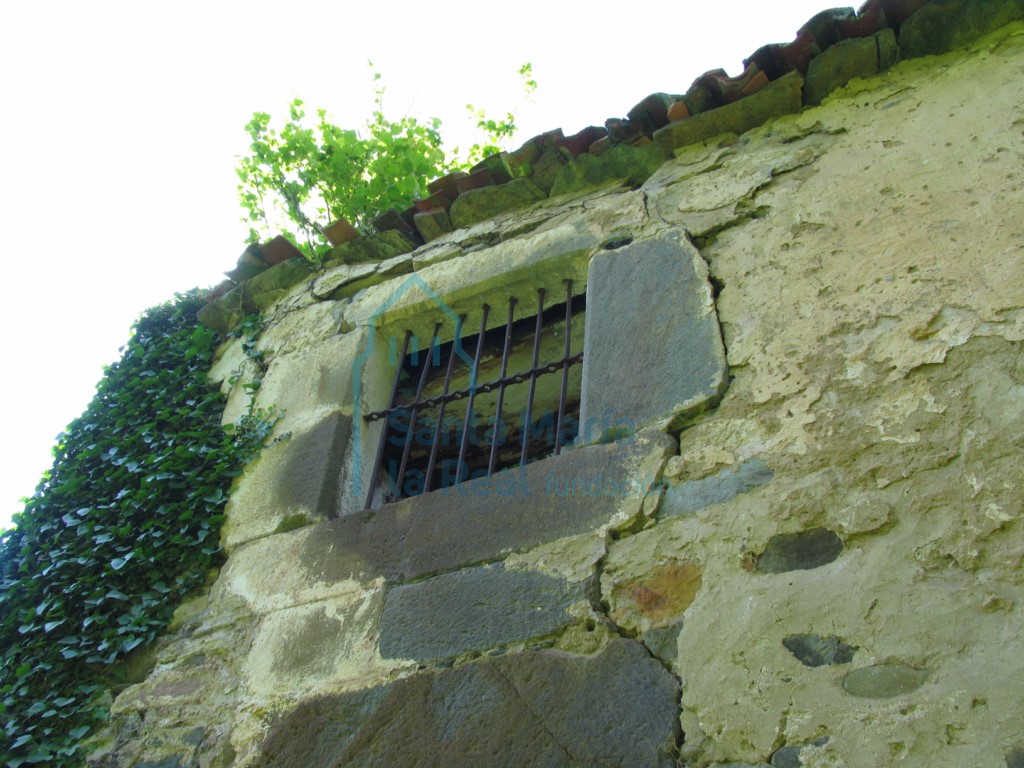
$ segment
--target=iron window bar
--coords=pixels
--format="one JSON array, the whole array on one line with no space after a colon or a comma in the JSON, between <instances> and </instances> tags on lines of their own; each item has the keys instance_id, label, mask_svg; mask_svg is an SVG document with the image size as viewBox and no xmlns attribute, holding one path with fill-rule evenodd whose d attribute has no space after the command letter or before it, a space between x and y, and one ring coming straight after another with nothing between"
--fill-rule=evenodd
<instances>
[{"instance_id":1,"label":"iron window bar","mask_svg":"<svg viewBox=\"0 0 1024 768\"><path fill-rule=\"evenodd\" d=\"M469 430L473 420L473 404L476 393L476 383L483 350L488 316L490 307L486 303L482 305L481 327L479 332L473 366L470 375L468 399L458 459L456 466L456 482L462 482L462 473L465 466L465 458L469 437ZM491 442L496 441L496 434ZM421 394L417 393L417 400Z\"/></svg>"},{"instance_id":2,"label":"iron window bar","mask_svg":"<svg viewBox=\"0 0 1024 768\"><path fill-rule=\"evenodd\" d=\"M498 448L497 436L501 425L501 418L506 384L502 380L507 376L508 359L511 346L512 332L514 317L514 311L517 301L514 296L509 299L509 304L503 348L501 368L498 387L498 394L495 412L495 418L492 430L493 437L488 462L488 476L492 475L495 470Z\"/></svg>"},{"instance_id":3,"label":"iron window bar","mask_svg":"<svg viewBox=\"0 0 1024 768\"><path fill-rule=\"evenodd\" d=\"M439 411L430 452L423 493L429 492L432 477L435 467L440 441L445 409L448 401L446 398L449 393L455 360L458 355L458 345L453 343L449 356L443 388L443 393L439 403ZM463 324L466 316L461 314L456 320L455 333L455 338L460 339ZM424 407L434 407L430 402L424 402ZM381 437L383 445L385 435Z\"/></svg>"},{"instance_id":4,"label":"iron window bar","mask_svg":"<svg viewBox=\"0 0 1024 768\"><path fill-rule=\"evenodd\" d=\"M530 439L537 380L541 376L562 371L557 417L554 427L554 454L559 454L562 450L570 367L583 361L583 353L571 354L571 318L573 311L573 281L566 280L565 338L562 358L543 364L539 363L540 347L546 291L538 288L536 324L533 331L531 365L528 370L509 374L508 368L517 298L510 298L502 348L501 368L498 377L483 383L478 382L490 306L483 303L481 324L467 386L454 392L450 390L456 356L459 352L465 314L457 318L454 338L448 357L442 394L431 397L422 397L433 358L439 358L437 341L442 323L435 324L430 346L424 357L414 398L408 403L398 403L404 361L407 355L412 331L406 331L401 357L397 366L388 407L364 416L369 423L387 418L380 440L366 504L370 508L379 487L391 416L400 413L408 413L409 423L395 484L398 498L403 496L403 485L409 466L410 453L417 420L421 412L437 407L438 411L422 492L430 491L437 462L446 405L468 398L455 470L455 483L464 481L469 473L467 458L468 442L474 415L473 404L476 396L498 390L486 464L486 477L492 476L496 472L500 430L506 388L515 385L529 383L526 407L523 418L519 465L523 466L530 461Z\"/></svg>"},{"instance_id":5,"label":"iron window bar","mask_svg":"<svg viewBox=\"0 0 1024 768\"><path fill-rule=\"evenodd\" d=\"M534 337L531 370L529 378L530 384L524 420L520 466L525 466L528 462L528 453L529 431L528 427L532 422L532 413L536 387L537 374L535 372L538 366L540 338L542 329L542 320L544 305L545 291L542 287L538 292L538 304Z\"/></svg>"}]
</instances>

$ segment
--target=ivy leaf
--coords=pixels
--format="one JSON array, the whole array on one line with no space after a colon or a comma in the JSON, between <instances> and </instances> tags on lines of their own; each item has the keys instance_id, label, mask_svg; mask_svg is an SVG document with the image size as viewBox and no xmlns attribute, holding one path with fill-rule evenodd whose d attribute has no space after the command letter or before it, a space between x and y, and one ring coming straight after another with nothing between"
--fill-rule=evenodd
<instances>
[{"instance_id":1,"label":"ivy leaf","mask_svg":"<svg viewBox=\"0 0 1024 768\"><path fill-rule=\"evenodd\" d=\"M30 734L24 734L17 738L11 746L12 749L16 749L32 741L34 737Z\"/></svg>"}]
</instances>

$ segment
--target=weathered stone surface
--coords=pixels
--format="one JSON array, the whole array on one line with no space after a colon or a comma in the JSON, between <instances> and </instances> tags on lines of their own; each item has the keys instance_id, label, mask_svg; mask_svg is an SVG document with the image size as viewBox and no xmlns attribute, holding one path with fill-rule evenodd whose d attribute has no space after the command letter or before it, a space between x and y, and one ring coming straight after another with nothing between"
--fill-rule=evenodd
<instances>
[{"instance_id":1,"label":"weathered stone surface","mask_svg":"<svg viewBox=\"0 0 1024 768\"><path fill-rule=\"evenodd\" d=\"M121 692L111 707L111 718L87 738L87 764L95 768L125 767L179 760L185 766L230 767L233 756L230 739L237 703L237 682L241 659L250 642L254 619L238 601L222 601L214 607L207 595L201 594L192 598L191 616L149 648L158 663L144 682L129 686ZM160 723L153 731L144 726Z\"/></svg>"},{"instance_id":2,"label":"weathered stone surface","mask_svg":"<svg viewBox=\"0 0 1024 768\"><path fill-rule=\"evenodd\" d=\"M336 300L350 298L367 288L381 284L396 276L410 273L413 267L411 254L404 253L373 263L345 264L332 268L313 284L313 295L322 300Z\"/></svg>"},{"instance_id":3,"label":"weathered stone surface","mask_svg":"<svg viewBox=\"0 0 1024 768\"><path fill-rule=\"evenodd\" d=\"M285 295L290 288L305 279L311 273L313 266L311 262L303 258L293 258L279 263L247 281L242 285L243 295L243 307L248 312L261 312L270 308L272 304Z\"/></svg>"},{"instance_id":4,"label":"weathered stone surface","mask_svg":"<svg viewBox=\"0 0 1024 768\"><path fill-rule=\"evenodd\" d=\"M890 698L912 692L918 688L927 680L929 670L916 668L903 663L883 663L850 671L842 680L843 689L852 696L864 698Z\"/></svg>"},{"instance_id":5,"label":"weathered stone surface","mask_svg":"<svg viewBox=\"0 0 1024 768\"><path fill-rule=\"evenodd\" d=\"M262 618L242 671L243 696L246 700L259 701L281 694L293 694L330 686L375 683L386 676L375 655L373 639L377 629L383 602L383 589L369 589L365 591L272 612Z\"/></svg>"},{"instance_id":6,"label":"weathered stone surface","mask_svg":"<svg viewBox=\"0 0 1024 768\"><path fill-rule=\"evenodd\" d=\"M674 444L672 438L659 433L641 433L635 440L582 448L485 479L476 480L328 522L315 528L304 544L302 562L312 579L323 581L384 576L390 579L408 580L460 566L495 559L502 554L597 529L638 515L645 494ZM606 481L614 481L619 495L605 494ZM597 480L596 490L590 492L590 480Z\"/></svg>"},{"instance_id":7,"label":"weathered stone surface","mask_svg":"<svg viewBox=\"0 0 1024 768\"><path fill-rule=\"evenodd\" d=\"M415 215L414 220L417 229L425 242L429 242L436 239L444 234L454 230L447 211L441 208L429 211L419 212Z\"/></svg>"},{"instance_id":8,"label":"weathered stone surface","mask_svg":"<svg viewBox=\"0 0 1024 768\"><path fill-rule=\"evenodd\" d=\"M894 31L887 28L871 37L844 40L830 47L821 54L811 59L803 85L804 103L811 105L817 105L830 93L856 77L868 77L893 65L898 55Z\"/></svg>"},{"instance_id":9,"label":"weathered stone surface","mask_svg":"<svg viewBox=\"0 0 1024 768\"><path fill-rule=\"evenodd\" d=\"M684 120L667 125L654 133L654 140L668 151L704 140L728 132L741 134L774 118L799 111L802 106L802 92L803 80L797 72L790 72L757 92L733 103L694 115Z\"/></svg>"},{"instance_id":10,"label":"weathered stone surface","mask_svg":"<svg viewBox=\"0 0 1024 768\"><path fill-rule=\"evenodd\" d=\"M900 25L899 36L900 56L906 58L939 54L968 44L979 38L996 30L1014 20L1024 19L1024 0L932 0Z\"/></svg>"},{"instance_id":11,"label":"weathered stone surface","mask_svg":"<svg viewBox=\"0 0 1024 768\"><path fill-rule=\"evenodd\" d=\"M779 573L795 570L808 570L820 567L834 561L843 550L843 541L833 531L823 528L815 528L790 534L777 534L769 540L765 549L757 558L757 570L763 573Z\"/></svg>"},{"instance_id":12,"label":"weathered stone surface","mask_svg":"<svg viewBox=\"0 0 1024 768\"><path fill-rule=\"evenodd\" d=\"M617 625L632 631L644 633L651 629L678 623L686 609L692 604L703 585L703 572L699 564L683 561L671 561L664 564L655 565L645 574L623 581L617 581L612 588L608 598L610 606L609 616Z\"/></svg>"},{"instance_id":13,"label":"weathered stone surface","mask_svg":"<svg viewBox=\"0 0 1024 768\"><path fill-rule=\"evenodd\" d=\"M821 736L805 744L789 745L783 747L775 751L771 756L770 765L774 768L801 768L804 764L801 758L801 752L808 746L823 746L829 742L829 736Z\"/></svg>"},{"instance_id":14,"label":"weathered stone surface","mask_svg":"<svg viewBox=\"0 0 1024 768\"><path fill-rule=\"evenodd\" d=\"M242 286L238 286L227 293L202 307L197 314L198 321L208 328L217 332L223 337L227 336L228 332L240 324L244 318Z\"/></svg>"},{"instance_id":15,"label":"weathered stone surface","mask_svg":"<svg viewBox=\"0 0 1024 768\"><path fill-rule=\"evenodd\" d=\"M257 407L280 413L281 417L274 431L279 435L289 431L303 431L334 411L351 412L354 386L353 365L366 342L363 333L357 332L332 336L319 341L312 340L301 350L272 359L262 379L255 401Z\"/></svg>"},{"instance_id":16,"label":"weathered stone surface","mask_svg":"<svg viewBox=\"0 0 1024 768\"><path fill-rule=\"evenodd\" d=\"M571 159L571 153L551 145L533 162L533 172L530 178L546 195L550 193L557 177L561 170Z\"/></svg>"},{"instance_id":17,"label":"weathered stone surface","mask_svg":"<svg viewBox=\"0 0 1024 768\"><path fill-rule=\"evenodd\" d=\"M763 192L787 177L811 173L820 157L835 140L828 128L812 122L805 126L790 126L773 131L757 142L755 151L749 151L750 144L739 142L727 147L692 146L681 152L674 162L667 162L645 188L650 208L660 216L679 223L695 242L713 240L720 233L763 216L768 209L758 201Z\"/></svg>"},{"instance_id":18,"label":"weathered stone surface","mask_svg":"<svg viewBox=\"0 0 1024 768\"><path fill-rule=\"evenodd\" d=\"M759 458L753 458L734 468L726 468L711 476L677 485L671 485L667 488L659 510L659 515L663 517L692 514L711 505L725 503L733 499L739 494L748 492L771 481L775 474Z\"/></svg>"},{"instance_id":19,"label":"weathered stone surface","mask_svg":"<svg viewBox=\"0 0 1024 768\"><path fill-rule=\"evenodd\" d=\"M334 411L320 419L316 424L265 450L258 460L246 468L245 481L231 496L226 511L226 519L222 532L222 545L228 548L270 533L329 518L336 512L340 476L351 426L351 417Z\"/></svg>"},{"instance_id":20,"label":"weathered stone surface","mask_svg":"<svg viewBox=\"0 0 1024 768\"><path fill-rule=\"evenodd\" d=\"M463 248L457 243L444 241L439 243L433 243L419 249L413 253L414 270L417 271L429 265L449 260L463 255Z\"/></svg>"},{"instance_id":21,"label":"weathered stone surface","mask_svg":"<svg viewBox=\"0 0 1024 768\"><path fill-rule=\"evenodd\" d=\"M341 289L352 283L375 274L378 266L374 263L349 264L339 263L325 269L324 274L315 280L312 289L313 294L316 298L325 300L335 296L339 298ZM351 289L348 294L353 296L357 289Z\"/></svg>"},{"instance_id":22,"label":"weathered stone surface","mask_svg":"<svg viewBox=\"0 0 1024 768\"><path fill-rule=\"evenodd\" d=\"M397 230L390 230L374 235L363 235L353 240L333 248L325 266L333 266L337 263L352 264L371 261L380 261L401 254L408 253L414 250L418 244L407 237Z\"/></svg>"},{"instance_id":23,"label":"weathered stone surface","mask_svg":"<svg viewBox=\"0 0 1024 768\"><path fill-rule=\"evenodd\" d=\"M469 651L480 651L504 646L552 633L574 620L567 610L575 602L586 599L582 583L571 584L560 578L525 570L508 571L498 563L441 575L416 583L392 588L388 593L381 621L380 650L382 656L423 661L456 656Z\"/></svg>"},{"instance_id":24,"label":"weathered stone surface","mask_svg":"<svg viewBox=\"0 0 1024 768\"><path fill-rule=\"evenodd\" d=\"M601 653L587 657L547 651L536 651L489 659L450 670L422 673L379 688L323 697L302 703L273 726L254 765L264 768L290 767L298 765L371 766L419 765L452 768L506 767L585 768L596 765L667 768L676 764L672 756L678 734L676 681L635 642L613 639Z\"/></svg>"},{"instance_id":25,"label":"weathered stone surface","mask_svg":"<svg viewBox=\"0 0 1024 768\"><path fill-rule=\"evenodd\" d=\"M788 636L782 640L784 646L804 665L810 667L816 667L828 664L842 664L850 662L858 648L847 644L837 637L824 637L814 634L800 634Z\"/></svg>"},{"instance_id":26,"label":"weathered stone surface","mask_svg":"<svg viewBox=\"0 0 1024 768\"><path fill-rule=\"evenodd\" d=\"M641 186L666 161L667 155L664 149L655 142L641 147L622 144L615 145L598 157L586 152L560 168L550 191L551 197L579 193L617 182L624 182L634 186Z\"/></svg>"},{"instance_id":27,"label":"weathered stone surface","mask_svg":"<svg viewBox=\"0 0 1024 768\"><path fill-rule=\"evenodd\" d=\"M179 756L173 756L153 762L149 761L144 761L136 764L138 768L184 768L187 764L188 758L183 758Z\"/></svg>"},{"instance_id":28,"label":"weathered stone surface","mask_svg":"<svg viewBox=\"0 0 1024 768\"><path fill-rule=\"evenodd\" d=\"M449 213L452 225L457 228L466 227L505 212L528 206L547 197L542 189L529 179L521 177L508 183L495 186L472 189L460 195L454 202Z\"/></svg>"},{"instance_id":29,"label":"weathered stone surface","mask_svg":"<svg viewBox=\"0 0 1024 768\"><path fill-rule=\"evenodd\" d=\"M264 359L272 361L276 356L289 354L330 339L342 332L341 304L331 302L317 302L293 311L277 313L266 321L257 340L257 348L264 353Z\"/></svg>"},{"instance_id":30,"label":"weathered stone surface","mask_svg":"<svg viewBox=\"0 0 1024 768\"><path fill-rule=\"evenodd\" d=\"M404 253L385 260L379 263L377 271L380 275L387 277L409 274L412 270L412 256L408 253Z\"/></svg>"},{"instance_id":31,"label":"weathered stone surface","mask_svg":"<svg viewBox=\"0 0 1024 768\"><path fill-rule=\"evenodd\" d=\"M661 661L668 666L674 665L678 657L678 636L684 623L680 621L670 625L650 629L643 634L642 641L651 653Z\"/></svg>"},{"instance_id":32,"label":"weathered stone surface","mask_svg":"<svg viewBox=\"0 0 1024 768\"><path fill-rule=\"evenodd\" d=\"M1007 752L1004 757L1006 766L1006 768L1024 768L1024 746L1016 746Z\"/></svg>"},{"instance_id":33,"label":"weathered stone surface","mask_svg":"<svg viewBox=\"0 0 1024 768\"><path fill-rule=\"evenodd\" d=\"M524 307L534 306L538 288L544 288L550 296L564 295L566 278L582 288L586 284L588 260L601 241L601 232L596 226L577 220L570 224L561 224L466 254L460 258L431 264L411 275L373 287L354 299L345 314L346 320L357 326L372 325L380 330L377 336L402 338L406 330L412 330L419 338L430 339L435 323L442 313L466 313L465 327L479 328L482 303L497 307L507 306L509 296L516 296ZM491 312L488 328L504 325L504 312ZM446 323L439 338L442 343L450 340L453 329L452 323Z\"/></svg>"},{"instance_id":34,"label":"weathered stone surface","mask_svg":"<svg viewBox=\"0 0 1024 768\"><path fill-rule=\"evenodd\" d=\"M330 514L334 507L334 496L336 492L332 482L337 475L337 469L343 461L343 450L348 435L350 419L339 413L334 413L320 421L314 428L303 434L293 435L286 460L274 489L278 509L301 507L325 516Z\"/></svg>"},{"instance_id":35,"label":"weathered stone surface","mask_svg":"<svg viewBox=\"0 0 1024 768\"><path fill-rule=\"evenodd\" d=\"M592 258L587 289L587 318L580 416L584 441L597 439L605 429L628 432L656 419L668 419L674 424L716 403L727 386L727 370L721 336L705 262L683 234L673 233L651 240L639 241L618 250L599 253ZM618 338L625 343L609 342Z\"/></svg>"}]
</instances>

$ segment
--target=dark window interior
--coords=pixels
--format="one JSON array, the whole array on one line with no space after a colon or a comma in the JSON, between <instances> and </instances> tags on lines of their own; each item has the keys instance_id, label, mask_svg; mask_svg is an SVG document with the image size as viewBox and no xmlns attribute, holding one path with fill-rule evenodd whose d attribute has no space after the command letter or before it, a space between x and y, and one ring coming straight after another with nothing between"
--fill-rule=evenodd
<instances>
[{"instance_id":1,"label":"dark window interior","mask_svg":"<svg viewBox=\"0 0 1024 768\"><path fill-rule=\"evenodd\" d=\"M542 314L539 339L536 344L537 368L532 368L537 327L536 305L529 309L533 316L513 320L508 338L508 355L503 378L502 367L508 326L504 324L485 332L474 389L470 377L479 342L479 330L450 342L431 345L431 339L411 339L398 376L392 412L370 415L387 418L380 463L369 502L372 506L442 488L550 456L574 441L578 428L585 308L585 295L572 298L569 347L570 354L566 356L566 303L547 307ZM523 428L528 406L530 414L525 450ZM466 413L472 401L472 416L467 422ZM451 374L446 391L445 387L451 360ZM496 428L499 399L502 407ZM533 398L530 402L531 377L533 381ZM501 316L506 318L507 307L501 309ZM453 345L460 345L453 359Z\"/></svg>"}]
</instances>

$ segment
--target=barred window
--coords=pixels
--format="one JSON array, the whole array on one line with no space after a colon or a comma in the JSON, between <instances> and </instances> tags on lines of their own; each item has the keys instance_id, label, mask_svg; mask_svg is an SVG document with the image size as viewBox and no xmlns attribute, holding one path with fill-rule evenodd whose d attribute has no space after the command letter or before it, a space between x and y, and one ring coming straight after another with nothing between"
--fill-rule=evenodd
<instances>
[{"instance_id":1,"label":"barred window","mask_svg":"<svg viewBox=\"0 0 1024 768\"><path fill-rule=\"evenodd\" d=\"M410 331L406 331L387 409L367 414L367 421L385 420L366 503L368 508L486 476L556 454L574 441L578 430L582 372L585 296L573 297L573 282L566 280L564 302L549 307L544 289L525 300L511 298L505 308L506 324L488 329L488 317L496 310L484 303L479 330L464 329L465 314L456 320L451 342L439 343L446 317L435 324L432 338L424 344Z\"/></svg>"}]
</instances>

